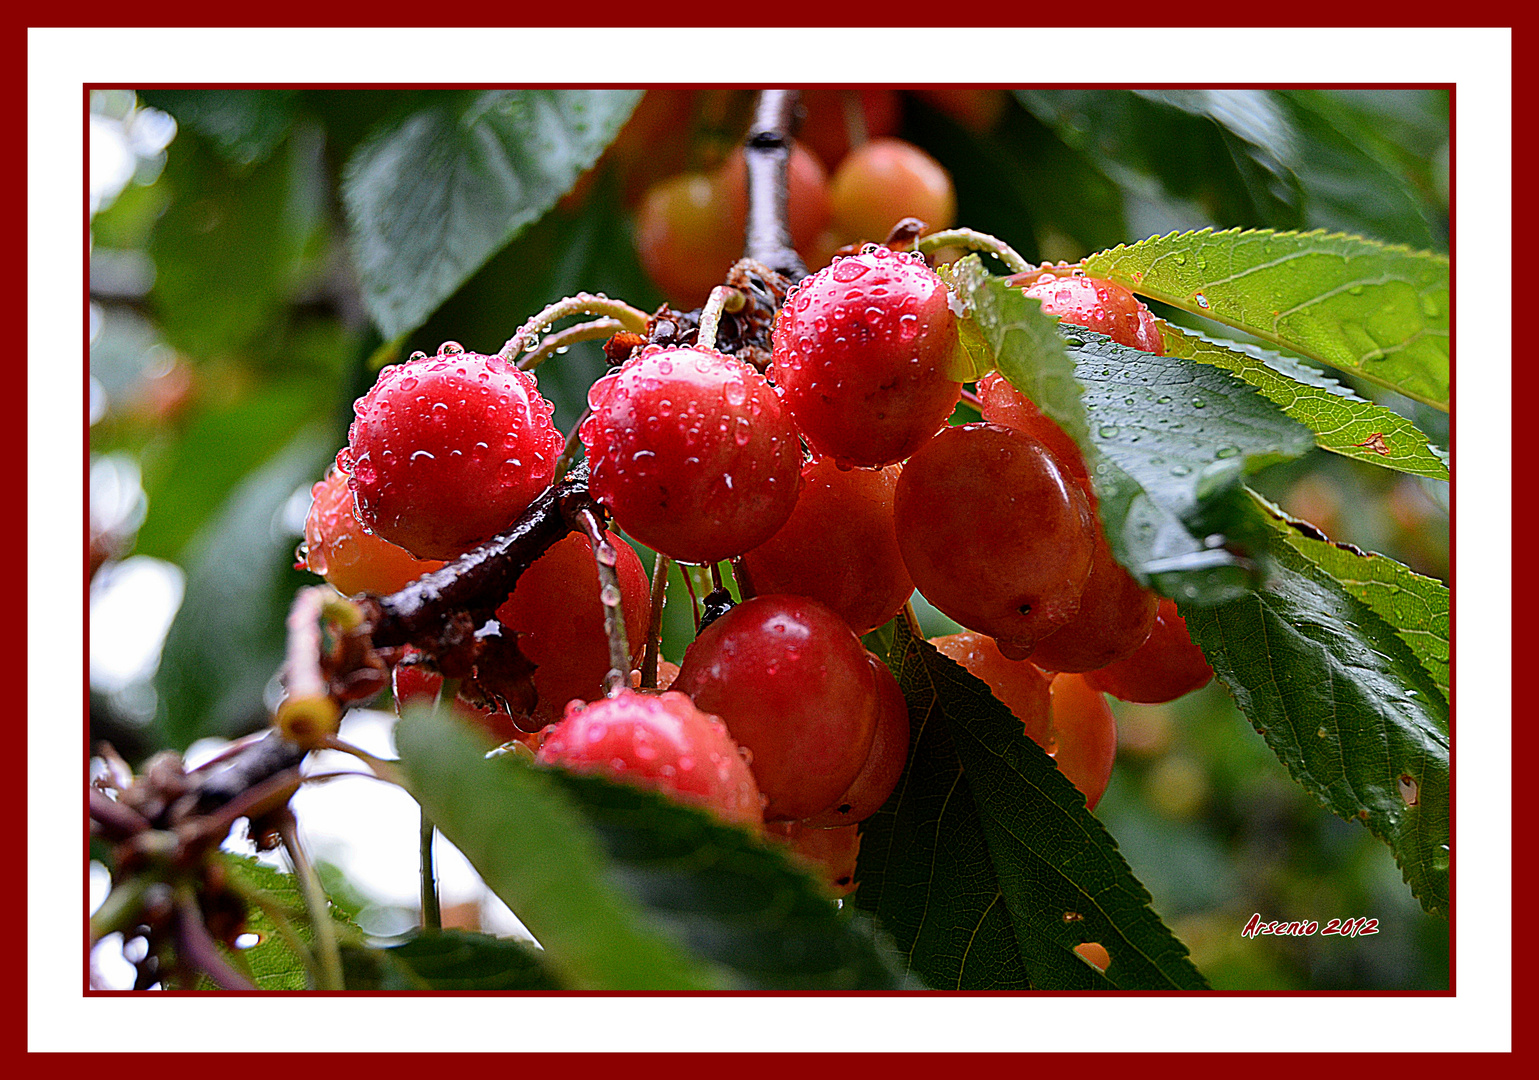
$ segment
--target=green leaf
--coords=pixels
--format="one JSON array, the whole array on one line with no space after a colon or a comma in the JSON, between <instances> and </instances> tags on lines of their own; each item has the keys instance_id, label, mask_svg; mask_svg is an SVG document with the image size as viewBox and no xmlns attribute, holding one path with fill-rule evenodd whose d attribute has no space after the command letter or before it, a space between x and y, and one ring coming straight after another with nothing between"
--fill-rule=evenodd
<instances>
[{"instance_id":1,"label":"green leaf","mask_svg":"<svg viewBox=\"0 0 1539 1080\"><path fill-rule=\"evenodd\" d=\"M367 957L354 953L346 956L348 990L445 991L557 991L562 988L543 968L539 950L519 941L472 932L450 929L415 934L407 940L371 951L374 955Z\"/></svg>"},{"instance_id":2,"label":"green leaf","mask_svg":"<svg viewBox=\"0 0 1539 1080\"><path fill-rule=\"evenodd\" d=\"M259 941L249 949L236 951L220 948L237 968L249 974L260 990L291 991L312 989L304 957L295 948L287 934L281 930L273 915L282 920L287 929L309 949L315 934L296 878L252 857L222 852L217 856L231 878L246 890L262 894L268 908L254 904L248 906L247 932L257 935ZM332 907L331 914L340 936L356 945L362 937L356 926L338 909Z\"/></svg>"},{"instance_id":3,"label":"green leaf","mask_svg":"<svg viewBox=\"0 0 1539 1080\"><path fill-rule=\"evenodd\" d=\"M480 90L435 92L424 96L422 106L381 127L355 151L343 174L342 197L353 233L355 257L366 305L384 338L392 339L415 328L501 247L551 208L607 146L639 100L641 90Z\"/></svg>"},{"instance_id":4,"label":"green leaf","mask_svg":"<svg viewBox=\"0 0 1539 1080\"><path fill-rule=\"evenodd\" d=\"M961 288L1004 376L1069 433L1081 446L1097 492L1103 529L1117 559L1143 582L1166 594L1206 603L1221 602L1253 588L1260 569L1251 550L1253 534L1266 531L1243 487L1242 478L1278 462L1302 455L1312 447L1311 434L1244 383L1220 370L1176 357L1159 357L1126 347L1078 327L1060 327L1031 300L1000 278L985 277L976 264L957 268Z\"/></svg>"},{"instance_id":5,"label":"green leaf","mask_svg":"<svg viewBox=\"0 0 1539 1080\"><path fill-rule=\"evenodd\" d=\"M1248 344L1216 340L1163 322L1161 326L1166 354L1217 366L1234 373L1281 407L1283 412L1314 432L1316 444L1325 450L1386 468L1445 481L1449 479L1446 451L1433 444L1411 421L1392 410L1364 400L1318 370L1281 354Z\"/></svg>"},{"instance_id":6,"label":"green leaf","mask_svg":"<svg viewBox=\"0 0 1539 1080\"><path fill-rule=\"evenodd\" d=\"M294 571L294 551L299 539L282 524L285 505L300 487L319 477L337 444L324 428L307 428L297 434L279 454L246 477L186 548L187 579L183 602L170 628L155 679L158 700L157 727L166 744L181 750L205 735L233 736L253 730L267 720L263 692L283 661L285 616L297 586L315 583L312 576Z\"/></svg>"},{"instance_id":7,"label":"green leaf","mask_svg":"<svg viewBox=\"0 0 1539 1080\"><path fill-rule=\"evenodd\" d=\"M1133 875L1104 826L1085 809L1084 798L982 683L898 622L888 660L905 692L911 720L910 760L896 790L884 808L863 825L854 903L877 917L897 941L912 971L934 988L952 990L1205 989L1183 946L1151 910L1149 894ZM1072 952L1080 942L1100 942L1109 952L1112 962L1104 975Z\"/></svg>"},{"instance_id":8,"label":"green leaf","mask_svg":"<svg viewBox=\"0 0 1539 1080\"><path fill-rule=\"evenodd\" d=\"M1258 496L1257 501L1264 507L1283 541L1334 579L1343 589L1372 608L1396 633L1432 677L1445 700L1450 696L1449 669L1450 592L1442 582L1416 573L1395 560L1342 543L1331 542L1309 524L1293 518Z\"/></svg>"},{"instance_id":9,"label":"green leaf","mask_svg":"<svg viewBox=\"0 0 1539 1080\"><path fill-rule=\"evenodd\" d=\"M409 788L437 824L542 944L544 966L565 988L625 990L690 989L897 989L905 986L896 962L867 921L839 912L826 891L764 840L659 794L556 770L536 770L507 757L486 759L484 743L457 723L428 709L409 709L396 731Z\"/></svg>"},{"instance_id":10,"label":"green leaf","mask_svg":"<svg viewBox=\"0 0 1539 1080\"><path fill-rule=\"evenodd\" d=\"M171 114L182 128L195 131L209 140L225 160L239 166L253 165L268 158L287 136L294 119L297 91L292 89L234 88L211 89L163 88L139 91L139 95L147 104Z\"/></svg>"},{"instance_id":11,"label":"green leaf","mask_svg":"<svg viewBox=\"0 0 1539 1080\"><path fill-rule=\"evenodd\" d=\"M1297 781L1340 818L1361 821L1389 845L1412 892L1429 912L1447 913L1449 896L1449 762L1448 705L1435 680L1400 634L1367 602L1310 556L1324 553L1306 537L1300 542L1273 530L1268 581L1259 591L1215 608L1178 604L1193 638L1240 707ZM1402 577L1388 573L1389 583L1373 581L1376 603L1406 616L1422 598L1395 594Z\"/></svg>"},{"instance_id":12,"label":"green leaf","mask_svg":"<svg viewBox=\"0 0 1539 1080\"><path fill-rule=\"evenodd\" d=\"M1204 229L1193 233L1170 234L1093 255L1084 261L1086 273L1117 281L1142 294L1223 323L1304 356L1352 372L1446 411L1449 392L1449 269L1446 257L1339 234Z\"/></svg>"}]
</instances>

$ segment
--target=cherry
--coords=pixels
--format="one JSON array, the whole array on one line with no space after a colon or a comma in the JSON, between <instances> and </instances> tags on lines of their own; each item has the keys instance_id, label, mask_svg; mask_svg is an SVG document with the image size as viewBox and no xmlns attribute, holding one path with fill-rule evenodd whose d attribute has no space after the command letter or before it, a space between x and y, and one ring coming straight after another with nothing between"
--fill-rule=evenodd
<instances>
[{"instance_id":1,"label":"cherry","mask_svg":"<svg viewBox=\"0 0 1539 1080\"><path fill-rule=\"evenodd\" d=\"M305 522L304 566L323 577L341 592L350 595L366 592L381 595L393 593L425 574L442 567L443 561L419 560L403 549L366 530L357 517L347 475L333 464L325 478L312 486L312 503Z\"/></svg>"},{"instance_id":2,"label":"cherry","mask_svg":"<svg viewBox=\"0 0 1539 1080\"><path fill-rule=\"evenodd\" d=\"M886 137L874 139L851 151L835 171L830 187L834 231L847 241L885 241L895 223L908 216L925 221L927 233L949 228L955 221L956 197L949 171L921 148L900 139Z\"/></svg>"},{"instance_id":3,"label":"cherry","mask_svg":"<svg viewBox=\"0 0 1539 1080\"><path fill-rule=\"evenodd\" d=\"M1052 454L1061 468L1077 482L1094 501L1087 468L1078 444L1054 421L1043 413L1033 401L1009 383L1001 373L993 371L982 377L976 385L983 420L1024 433L1042 443Z\"/></svg>"},{"instance_id":4,"label":"cherry","mask_svg":"<svg viewBox=\"0 0 1539 1080\"><path fill-rule=\"evenodd\" d=\"M790 517L775 535L742 557L755 590L761 593L788 593L815 598L834 610L858 634L864 634L894 618L915 589L899 552L892 514L893 496L900 470L894 466L879 470L839 469L831 459L824 458L803 467L801 492Z\"/></svg>"},{"instance_id":5,"label":"cherry","mask_svg":"<svg viewBox=\"0 0 1539 1080\"><path fill-rule=\"evenodd\" d=\"M659 791L678 800L704 807L730 823L756 827L762 824L762 800L754 778L739 749L719 719L700 710L684 694L670 691L656 694L623 689L613 697L590 704L570 702L561 721L549 729L536 757L540 764L560 766L575 772L600 774L615 780Z\"/></svg>"},{"instance_id":6,"label":"cherry","mask_svg":"<svg viewBox=\"0 0 1539 1080\"><path fill-rule=\"evenodd\" d=\"M769 539L788 520L797 500L801 462L800 443L773 389L758 371L738 360L707 348L647 348L589 388L590 415L578 428L590 462L590 492L609 507L620 527L639 541L682 562L706 563L737 556Z\"/></svg>"},{"instance_id":7,"label":"cherry","mask_svg":"<svg viewBox=\"0 0 1539 1080\"><path fill-rule=\"evenodd\" d=\"M987 133L997 124L1009 107L1009 94L1002 89L956 85L926 87L913 91L917 96L961 125L976 133Z\"/></svg>"},{"instance_id":8,"label":"cherry","mask_svg":"<svg viewBox=\"0 0 1539 1080\"><path fill-rule=\"evenodd\" d=\"M848 825L836 828L814 828L804 822L786 821L772 821L765 825L766 834L787 845L795 858L802 862L839 897L848 896L856 887L855 877L860 839L857 825Z\"/></svg>"},{"instance_id":9,"label":"cherry","mask_svg":"<svg viewBox=\"0 0 1539 1080\"><path fill-rule=\"evenodd\" d=\"M786 595L767 595L742 602L705 628L688 648L672 688L690 695L700 708L720 716L737 741L751 752L751 766L766 799L766 819L804 819L828 810L848 790L868 758L877 722L878 698L876 680L861 642L836 614L813 599Z\"/></svg>"},{"instance_id":10,"label":"cherry","mask_svg":"<svg viewBox=\"0 0 1539 1080\"><path fill-rule=\"evenodd\" d=\"M931 642L938 650L988 686L993 695L1022 723L1026 734L1049 754L1054 752L1050 688L1051 678L1029 661L1009 659L1001 653L993 639L973 631L933 638Z\"/></svg>"},{"instance_id":11,"label":"cherry","mask_svg":"<svg viewBox=\"0 0 1539 1080\"><path fill-rule=\"evenodd\" d=\"M1117 733L1114 716L1102 693L1098 691L1080 674L1063 673L1053 677L1051 687L1054 745L1054 757L1059 768L1085 796L1088 809L1093 810L1107 787L1116 753Z\"/></svg>"},{"instance_id":12,"label":"cherry","mask_svg":"<svg viewBox=\"0 0 1539 1080\"><path fill-rule=\"evenodd\" d=\"M1085 674L1087 684L1127 702L1154 704L1171 701L1203 687L1213 678L1213 672L1200 649L1192 640L1173 600L1160 597L1153 627L1145 643L1126 659Z\"/></svg>"},{"instance_id":13,"label":"cherry","mask_svg":"<svg viewBox=\"0 0 1539 1080\"><path fill-rule=\"evenodd\" d=\"M950 427L924 445L906 464L895 491L894 516L901 553L918 590L938 609L963 626L993 636L1006 656L1023 659L1037 643L1073 618L1091 568L1096 520L1081 489L1066 477L1046 448L1031 437L987 422Z\"/></svg>"},{"instance_id":14,"label":"cherry","mask_svg":"<svg viewBox=\"0 0 1539 1080\"><path fill-rule=\"evenodd\" d=\"M907 704L899 684L885 663L868 651L867 658L876 680L878 697L877 721L870 750L865 763L848 789L828 810L804 820L801 824L809 828L834 829L864 821L883 806L897 786L908 758L910 728Z\"/></svg>"},{"instance_id":15,"label":"cherry","mask_svg":"<svg viewBox=\"0 0 1539 1080\"><path fill-rule=\"evenodd\" d=\"M348 446L338 453L337 466L349 474L359 517L369 529L420 558L452 559L504 529L550 484L565 439L552 422L552 406L538 391L534 378L505 358L465 352L453 342L442 345L435 357L417 353L405 363L385 368L369 392L355 402Z\"/></svg>"},{"instance_id":16,"label":"cherry","mask_svg":"<svg viewBox=\"0 0 1539 1080\"><path fill-rule=\"evenodd\" d=\"M516 633L519 651L536 666L532 679L539 697L535 716L548 724L560 717L571 700L593 701L605 695L604 679L610 664L599 580L591 542L586 536L574 533L551 546L523 572L509 598L495 611L505 631ZM644 643L650 611L648 575L633 549L612 531L605 536L616 552L622 611L631 655L638 655Z\"/></svg>"},{"instance_id":17,"label":"cherry","mask_svg":"<svg viewBox=\"0 0 1539 1080\"><path fill-rule=\"evenodd\" d=\"M1013 283L1023 283L1025 295L1040 300L1044 314L1057 316L1064 322L1080 326L1105 335L1120 344L1157 355L1163 355L1163 340L1155 316L1131 291L1114 282L1077 275L1061 276L1050 269L1015 275L1009 279Z\"/></svg>"},{"instance_id":18,"label":"cherry","mask_svg":"<svg viewBox=\"0 0 1539 1080\"><path fill-rule=\"evenodd\" d=\"M902 101L898 91L864 86L859 87L824 87L803 89L801 97L807 116L797 134L798 140L808 146L828 168L835 169L851 150L851 112L852 108L866 137L871 138L895 134L901 126Z\"/></svg>"},{"instance_id":19,"label":"cherry","mask_svg":"<svg viewBox=\"0 0 1539 1080\"><path fill-rule=\"evenodd\" d=\"M440 693L443 677L417 649L407 646L403 658L392 668L392 689L398 716L406 703L412 701L434 701ZM481 730L499 745L511 741L518 741L533 750L538 748L541 736L522 731L515 725L512 716L506 711L492 706L478 705L457 694L453 704L457 714Z\"/></svg>"},{"instance_id":20,"label":"cherry","mask_svg":"<svg viewBox=\"0 0 1539 1080\"><path fill-rule=\"evenodd\" d=\"M1065 625L1037 642L1030 657L1038 667L1055 672L1088 672L1130 657L1148 638L1154 624L1159 596L1141 586L1115 559L1101 529L1097 527L1090 573L1082 592L1078 611Z\"/></svg>"},{"instance_id":21,"label":"cherry","mask_svg":"<svg viewBox=\"0 0 1539 1080\"><path fill-rule=\"evenodd\" d=\"M636 242L641 265L674 305L688 308L703 305L713 287L724 282L732 265L742 256L747 222L747 170L743 150L739 148L713 173L694 172L668 178L649 188L638 211ZM788 224L794 247L807 254L829 223L831 213L827 175L821 163L808 151L794 143L788 164L787 189Z\"/></svg>"},{"instance_id":22,"label":"cherry","mask_svg":"<svg viewBox=\"0 0 1539 1080\"><path fill-rule=\"evenodd\" d=\"M772 376L800 430L815 451L845 465L878 467L902 461L944 425L960 397L961 383L952 377L959 345L958 326L945 284L921 260L875 246L861 253L839 259L801 282L777 315L774 327Z\"/></svg>"}]
</instances>

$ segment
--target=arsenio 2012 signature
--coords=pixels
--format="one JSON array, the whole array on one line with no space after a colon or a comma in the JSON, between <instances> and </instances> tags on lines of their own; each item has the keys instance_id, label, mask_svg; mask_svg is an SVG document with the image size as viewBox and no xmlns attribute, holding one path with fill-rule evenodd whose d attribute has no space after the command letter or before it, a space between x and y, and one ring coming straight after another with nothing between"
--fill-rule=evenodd
<instances>
[{"instance_id":1,"label":"arsenio 2012 signature","mask_svg":"<svg viewBox=\"0 0 1539 1080\"><path fill-rule=\"evenodd\" d=\"M1304 920L1263 922L1259 913L1254 913L1241 931L1242 938L1253 938L1264 935L1287 936L1334 936L1357 937L1378 934L1378 919L1369 917L1347 918L1331 918L1322 926L1317 920Z\"/></svg>"}]
</instances>

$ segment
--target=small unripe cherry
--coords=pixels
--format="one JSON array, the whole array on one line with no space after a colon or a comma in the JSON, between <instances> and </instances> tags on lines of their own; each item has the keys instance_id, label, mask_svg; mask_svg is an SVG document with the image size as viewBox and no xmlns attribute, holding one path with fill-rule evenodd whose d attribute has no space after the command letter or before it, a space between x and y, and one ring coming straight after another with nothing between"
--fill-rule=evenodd
<instances>
[{"instance_id":1,"label":"small unripe cherry","mask_svg":"<svg viewBox=\"0 0 1539 1080\"><path fill-rule=\"evenodd\" d=\"M830 609L810 598L785 595L760 596L739 604L707 626L686 651L673 689L690 695L701 708L721 717L736 740L751 752L751 767L767 800L766 819L804 819L832 807L854 781L868 757L876 726L878 703L876 680L859 638Z\"/></svg>"},{"instance_id":2,"label":"small unripe cherry","mask_svg":"<svg viewBox=\"0 0 1539 1080\"><path fill-rule=\"evenodd\" d=\"M895 493L894 518L903 559L919 591L939 610L964 627L992 636L1005 656L1023 659L1037 643L1072 619L1091 566L1096 522L1080 486L1067 478L1047 449L1029 436L985 422L949 427L918 450L905 465Z\"/></svg>"},{"instance_id":3,"label":"small unripe cherry","mask_svg":"<svg viewBox=\"0 0 1539 1080\"><path fill-rule=\"evenodd\" d=\"M561 717L570 700L594 701L605 695L604 681L610 662L599 578L590 540L575 532L550 547L523 572L509 598L495 610L505 632L516 633L519 651L536 666L532 677L539 699L534 716L547 724ZM650 613L648 576L634 550L613 531L605 535L615 554L629 653L638 654L644 642Z\"/></svg>"},{"instance_id":4,"label":"small unripe cherry","mask_svg":"<svg viewBox=\"0 0 1539 1080\"><path fill-rule=\"evenodd\" d=\"M349 442L338 455L337 466L349 473L359 518L372 531L421 558L452 559L504 529L550 485L565 439L552 422L552 404L539 393L534 378L505 358L466 352L450 341L431 357L417 353L404 363L385 368L370 391L355 402Z\"/></svg>"},{"instance_id":5,"label":"small unripe cherry","mask_svg":"<svg viewBox=\"0 0 1539 1080\"><path fill-rule=\"evenodd\" d=\"M670 177L648 189L637 212L636 249L643 269L673 305L686 310L704 303L713 287L724 282L729 270L742 253L744 237L723 194L718 175L696 172Z\"/></svg>"},{"instance_id":6,"label":"small unripe cherry","mask_svg":"<svg viewBox=\"0 0 1539 1080\"><path fill-rule=\"evenodd\" d=\"M595 773L616 781L656 790L678 800L706 808L730 823L757 829L762 823L762 798L740 750L719 719L698 709L685 694L670 691L657 694L622 689L615 696L590 704L571 702L561 722L548 729L536 761L582 773Z\"/></svg>"},{"instance_id":7,"label":"small unripe cherry","mask_svg":"<svg viewBox=\"0 0 1539 1080\"><path fill-rule=\"evenodd\" d=\"M756 592L766 594L787 593L815 598L839 614L856 634L864 634L894 618L915 588L902 559L893 522L893 497L900 469L894 465L880 470L840 469L832 459L822 458L803 467L801 492L789 519L773 537L741 557Z\"/></svg>"},{"instance_id":8,"label":"small unripe cherry","mask_svg":"<svg viewBox=\"0 0 1539 1080\"><path fill-rule=\"evenodd\" d=\"M945 425L962 392L956 365L960 343L957 321L946 286L922 260L873 245L859 254L841 258L800 282L778 313L774 324L772 377L796 423L814 451L846 466L879 467L902 461Z\"/></svg>"},{"instance_id":9,"label":"small unripe cherry","mask_svg":"<svg viewBox=\"0 0 1539 1080\"><path fill-rule=\"evenodd\" d=\"M1010 282L1023 284L1024 295L1040 300L1044 314L1056 316L1063 322L1084 327L1107 336L1117 343L1157 355L1163 355L1163 340L1155 316L1131 291L1114 282L1077 275L1062 276L1050 271L1029 271L1010 277Z\"/></svg>"},{"instance_id":10,"label":"small unripe cherry","mask_svg":"<svg viewBox=\"0 0 1539 1080\"><path fill-rule=\"evenodd\" d=\"M808 828L833 829L856 824L865 820L882 807L896 788L908 759L910 727L907 703L899 684L885 663L868 651L867 658L876 680L878 696L877 720L870 750L865 763L848 789L828 810L804 820L802 824Z\"/></svg>"},{"instance_id":11,"label":"small unripe cherry","mask_svg":"<svg viewBox=\"0 0 1539 1080\"><path fill-rule=\"evenodd\" d=\"M835 172L830 185L834 230L849 241L884 241L896 223L908 216L924 221L927 233L947 229L955 222L956 198L951 176L945 167L918 146L892 137L875 138L850 152Z\"/></svg>"},{"instance_id":12,"label":"small unripe cherry","mask_svg":"<svg viewBox=\"0 0 1539 1080\"><path fill-rule=\"evenodd\" d=\"M577 431L590 460L590 492L610 509L620 527L641 543L685 563L707 563L734 557L766 541L785 523L795 506L800 482L801 448L796 433L773 388L758 371L737 359L706 348L646 349L589 388L590 414Z\"/></svg>"},{"instance_id":13,"label":"small unripe cherry","mask_svg":"<svg viewBox=\"0 0 1539 1080\"><path fill-rule=\"evenodd\" d=\"M807 145L829 169L835 169L851 150L851 110L868 139L897 134L902 122L902 101L899 93L891 89L861 86L857 87L813 87L802 90L801 97L807 116L797 133L798 141Z\"/></svg>"},{"instance_id":14,"label":"small unripe cherry","mask_svg":"<svg viewBox=\"0 0 1539 1080\"><path fill-rule=\"evenodd\" d=\"M333 464L328 470L325 478L312 486L312 503L305 522L304 566L323 577L342 593L352 595L364 592L380 595L393 593L425 574L441 568L443 561L417 559L405 550L366 530L356 515L353 495L347 484L348 476Z\"/></svg>"},{"instance_id":15,"label":"small unripe cherry","mask_svg":"<svg viewBox=\"0 0 1539 1080\"><path fill-rule=\"evenodd\" d=\"M1193 641L1173 599L1160 598L1154 624L1147 639L1139 649L1125 659L1085 674L1086 681L1097 689L1125 701L1146 704L1156 704L1168 702L1206 686L1214 674L1201 650Z\"/></svg>"}]
</instances>

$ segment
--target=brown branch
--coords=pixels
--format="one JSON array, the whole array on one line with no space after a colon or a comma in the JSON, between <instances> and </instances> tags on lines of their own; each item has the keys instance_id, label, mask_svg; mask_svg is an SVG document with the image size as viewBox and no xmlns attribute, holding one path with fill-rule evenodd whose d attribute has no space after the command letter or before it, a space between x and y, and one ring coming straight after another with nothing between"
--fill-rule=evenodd
<instances>
[{"instance_id":1,"label":"brown branch","mask_svg":"<svg viewBox=\"0 0 1539 1080\"><path fill-rule=\"evenodd\" d=\"M745 158L747 169L748 217L745 241L745 256L781 273L795 283L807 275L806 266L792 245L788 222L788 174L792 122L799 95L797 90L765 90L760 93L753 123L745 142Z\"/></svg>"}]
</instances>

